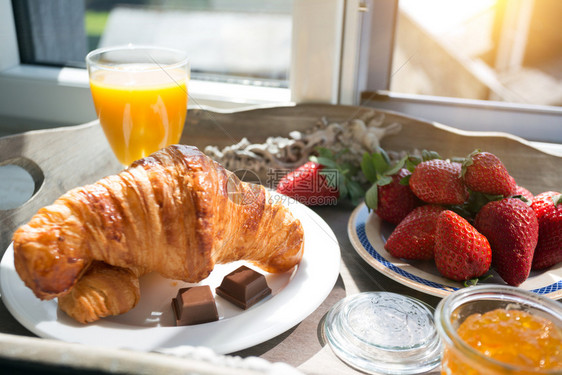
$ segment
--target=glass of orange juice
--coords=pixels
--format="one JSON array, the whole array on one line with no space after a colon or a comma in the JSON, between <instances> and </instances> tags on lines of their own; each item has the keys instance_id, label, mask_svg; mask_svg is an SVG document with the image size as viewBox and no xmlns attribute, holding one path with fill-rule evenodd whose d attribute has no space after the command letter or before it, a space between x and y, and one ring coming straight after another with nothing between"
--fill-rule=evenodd
<instances>
[{"instance_id":1,"label":"glass of orange juice","mask_svg":"<svg viewBox=\"0 0 562 375\"><path fill-rule=\"evenodd\" d=\"M103 48L92 51L86 57L91 92L98 117L107 139L118 160L125 166L166 146L179 142L183 129L187 112L188 96L188 84L190 72L189 59L184 51L161 47L128 45L120 47Z\"/></svg>"},{"instance_id":2,"label":"glass of orange juice","mask_svg":"<svg viewBox=\"0 0 562 375\"><path fill-rule=\"evenodd\" d=\"M435 322L443 343L444 349L441 364L441 375L499 375L562 374L562 303L520 288L498 285L481 285L458 290L441 301L435 311Z\"/></svg>"}]
</instances>

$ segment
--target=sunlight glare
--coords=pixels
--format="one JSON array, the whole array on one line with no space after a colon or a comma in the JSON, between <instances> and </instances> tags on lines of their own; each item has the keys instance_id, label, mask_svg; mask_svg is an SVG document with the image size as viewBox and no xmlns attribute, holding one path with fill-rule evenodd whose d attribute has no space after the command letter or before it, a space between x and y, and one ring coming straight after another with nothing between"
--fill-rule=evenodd
<instances>
[{"instance_id":1,"label":"sunlight glare","mask_svg":"<svg viewBox=\"0 0 562 375\"><path fill-rule=\"evenodd\" d=\"M460 24L488 10L496 5L497 0L400 0L399 4L401 11L407 12L410 17L423 24L432 34L441 34L445 32L453 30Z\"/></svg>"}]
</instances>

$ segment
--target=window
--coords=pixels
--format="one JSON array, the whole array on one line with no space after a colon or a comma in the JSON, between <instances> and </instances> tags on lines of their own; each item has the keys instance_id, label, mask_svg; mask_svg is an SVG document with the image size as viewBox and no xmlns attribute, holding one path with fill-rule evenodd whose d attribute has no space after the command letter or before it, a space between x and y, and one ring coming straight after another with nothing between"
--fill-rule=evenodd
<instances>
[{"instance_id":1,"label":"window","mask_svg":"<svg viewBox=\"0 0 562 375\"><path fill-rule=\"evenodd\" d=\"M192 59L192 79L190 83L190 105L203 105L226 108L307 100L337 102L341 40L334 36L341 35L343 4L342 0L310 0L295 2L288 0L246 0L238 2L215 0L180 1L166 0L124 1L125 5L107 8L111 1L41 0L0 0L0 34L4 52L0 57L0 115L9 118L25 118L45 126L82 123L95 118L81 57L88 50L96 46L129 42L167 44L196 51ZM76 14L81 14L74 23L62 22L71 10ZM71 54L67 47L72 44L77 53ZM318 56L322 61L311 61L309 56ZM307 38L294 38L295 31ZM37 40L50 47L41 49ZM133 25L122 30L121 23ZM212 41L209 34L218 35Z\"/></svg>"},{"instance_id":2,"label":"window","mask_svg":"<svg viewBox=\"0 0 562 375\"><path fill-rule=\"evenodd\" d=\"M117 9L103 6L108 1L44 0L0 0L0 40L3 52L0 56L0 116L13 119L28 119L45 126L83 123L95 118L84 70L80 68L81 58L68 58L65 62L28 60L22 48L30 47L15 20L23 16L12 4L28 2L81 6L82 16L74 21L84 32L73 34L73 38L82 38L82 48L88 50L100 45L130 41L151 43L165 31L171 31L172 39L186 48L204 50L206 46L213 54L194 53L190 89L193 100L189 103L224 108L239 108L253 105L310 102L373 106L396 111L467 130L504 131L532 140L562 143L562 110L554 95L531 95L532 100L519 100L531 91L524 90L522 95L513 95L514 70L521 69L530 74L545 73L552 85L551 94L560 88L560 38L556 30L538 37L534 30L556 24L549 7L560 7L558 0L374 0L247 0L235 2L224 0L152 0L122 1ZM267 14L268 25L279 21L278 34L253 42L258 52L239 49L238 62L225 62L222 54L229 46L214 44L239 39L231 30L258 21L257 16ZM209 22L203 22L199 27L182 25L175 17L197 14L199 19L226 14L230 16L222 29L227 39L212 41L208 39ZM507 30L516 26L523 30L502 38L498 32L500 23ZM471 44L453 51L447 47L467 36ZM112 32L121 22L133 22L134 27ZM202 34L202 46L184 36ZM50 52L64 50L65 41L59 41ZM551 64L543 64L533 56L548 56ZM141 27L146 24L146 17L152 17L152 27ZM502 6L512 10L499 12ZM214 29L221 29L218 23L213 23ZM454 18L447 10L456 12Z\"/></svg>"},{"instance_id":3,"label":"window","mask_svg":"<svg viewBox=\"0 0 562 375\"><path fill-rule=\"evenodd\" d=\"M527 139L562 143L562 39L555 16L562 10L562 3L554 0L400 0L396 1L373 1L369 3L377 12L371 12L371 57L368 82L360 98L362 105L373 105L402 112L468 130L499 131L515 134ZM381 51L388 64L383 64L374 56ZM380 36L393 34L391 42ZM391 25L383 17L394 21Z\"/></svg>"},{"instance_id":4,"label":"window","mask_svg":"<svg viewBox=\"0 0 562 375\"><path fill-rule=\"evenodd\" d=\"M562 37L553 15L562 14L562 2L542 0L534 1L477 0L465 1L429 0L422 2L412 0L401 0L399 4L398 20L392 68L394 73L390 89L399 92L542 105L562 106Z\"/></svg>"}]
</instances>

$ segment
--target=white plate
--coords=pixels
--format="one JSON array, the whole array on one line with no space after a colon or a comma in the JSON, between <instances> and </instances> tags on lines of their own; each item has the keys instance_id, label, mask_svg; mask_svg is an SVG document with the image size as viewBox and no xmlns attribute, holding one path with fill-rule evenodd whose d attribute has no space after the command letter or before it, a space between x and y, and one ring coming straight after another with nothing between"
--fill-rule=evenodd
<instances>
[{"instance_id":1,"label":"white plate","mask_svg":"<svg viewBox=\"0 0 562 375\"><path fill-rule=\"evenodd\" d=\"M444 278L439 273L433 262L429 261L410 261L394 257L384 249L384 244L394 228L391 224L384 222L375 214L370 214L366 205L362 203L353 212L348 223L348 235L353 246L359 255L370 265L375 269L394 280L412 288L431 295L443 297L464 286L460 283ZM562 263L545 271L532 271L528 279L518 287L555 299L562 298ZM489 283L505 284L497 273L491 271L493 277L482 282Z\"/></svg>"},{"instance_id":2,"label":"white plate","mask_svg":"<svg viewBox=\"0 0 562 375\"><path fill-rule=\"evenodd\" d=\"M279 275L264 273L272 290L272 296L245 310L239 309L220 297L216 297L219 321L191 326L175 327L170 300L176 295L178 289L189 284L165 279L153 274L147 275L141 279L141 298L138 305L130 311L117 317L106 318L87 325L80 325L59 309L56 300L42 301L35 297L31 290L25 286L14 269L12 244L6 251L0 264L0 290L4 303L12 315L26 328L41 337L93 345L125 348L147 351L184 345L209 347L219 354L226 354L253 346L279 335L299 323L317 308L330 293L339 275L340 261L340 249L333 231L317 214L305 206L292 200L287 200L286 205L301 222L305 233L305 245L303 259L294 271ZM225 265L217 265L209 277L197 284L210 286L213 292L226 274L245 263L238 262Z\"/></svg>"}]
</instances>

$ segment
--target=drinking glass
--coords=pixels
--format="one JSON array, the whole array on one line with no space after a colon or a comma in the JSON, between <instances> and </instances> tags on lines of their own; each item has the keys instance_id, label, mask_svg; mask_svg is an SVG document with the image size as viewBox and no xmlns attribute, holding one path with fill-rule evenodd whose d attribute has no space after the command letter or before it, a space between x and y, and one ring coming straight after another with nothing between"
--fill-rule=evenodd
<instances>
[{"instance_id":1,"label":"drinking glass","mask_svg":"<svg viewBox=\"0 0 562 375\"><path fill-rule=\"evenodd\" d=\"M185 52L169 48L129 45L125 46L98 49L89 53L86 57L91 92L98 117L106 137L117 159L125 166L166 146L179 142L183 129L187 111L190 68L189 60Z\"/></svg>"}]
</instances>

